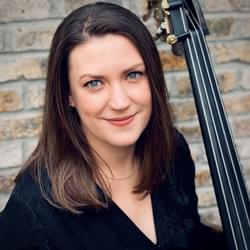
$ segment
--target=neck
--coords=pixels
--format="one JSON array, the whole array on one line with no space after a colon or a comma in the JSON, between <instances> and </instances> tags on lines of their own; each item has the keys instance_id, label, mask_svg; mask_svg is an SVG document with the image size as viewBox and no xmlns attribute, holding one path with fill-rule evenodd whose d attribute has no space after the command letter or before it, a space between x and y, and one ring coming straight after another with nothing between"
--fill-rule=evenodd
<instances>
[{"instance_id":1,"label":"neck","mask_svg":"<svg viewBox=\"0 0 250 250\"><path fill-rule=\"evenodd\" d=\"M128 179L125 177L129 177L135 172L136 164L134 154L134 146L122 147L114 147L102 146L92 145L93 148L95 152L96 160L97 164L101 171L107 179L113 180L117 180Z\"/></svg>"},{"instance_id":2,"label":"neck","mask_svg":"<svg viewBox=\"0 0 250 250\"><path fill-rule=\"evenodd\" d=\"M138 163L135 158L134 153L135 146L125 147L107 147L107 145L97 146L92 144L92 147L96 153L96 161L101 174L105 181L108 186L103 186L104 190L108 193L113 200L115 200L122 195L128 194L128 193L132 194L134 190L134 187L138 184L139 178Z\"/></svg>"}]
</instances>

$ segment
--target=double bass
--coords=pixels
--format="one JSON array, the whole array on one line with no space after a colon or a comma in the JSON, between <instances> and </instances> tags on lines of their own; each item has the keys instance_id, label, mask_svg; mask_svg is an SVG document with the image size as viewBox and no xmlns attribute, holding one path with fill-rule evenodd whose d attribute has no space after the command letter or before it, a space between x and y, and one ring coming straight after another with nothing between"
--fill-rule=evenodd
<instances>
[{"instance_id":1,"label":"double bass","mask_svg":"<svg viewBox=\"0 0 250 250\"><path fill-rule=\"evenodd\" d=\"M243 175L242 176L240 162L233 139L226 113L224 107L212 61L209 52L205 36L209 34L205 19L199 4L197 0L148 0L148 5L149 13L143 17L146 19L150 16L150 12L154 11L154 16L158 25L158 30L156 34L156 39L160 38L171 45L173 53L177 55L184 53L186 60L191 81L192 89L201 130L213 184L218 206L223 229L229 250L250 250L250 205L249 198Z\"/></svg>"}]
</instances>

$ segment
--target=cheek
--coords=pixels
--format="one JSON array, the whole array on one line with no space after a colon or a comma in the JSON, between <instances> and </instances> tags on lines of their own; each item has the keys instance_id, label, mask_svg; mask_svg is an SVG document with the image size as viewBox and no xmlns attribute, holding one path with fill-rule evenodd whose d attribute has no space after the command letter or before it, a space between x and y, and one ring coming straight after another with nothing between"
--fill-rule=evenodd
<instances>
[{"instance_id":1,"label":"cheek","mask_svg":"<svg viewBox=\"0 0 250 250\"><path fill-rule=\"evenodd\" d=\"M151 107L152 101L152 97L150 87L148 86L147 90L144 92L146 92L145 97L147 103L150 104Z\"/></svg>"},{"instance_id":2,"label":"cheek","mask_svg":"<svg viewBox=\"0 0 250 250\"><path fill-rule=\"evenodd\" d=\"M151 108L152 103L151 105L152 100L151 95L151 91L149 85L149 83L146 83L142 85L137 91L137 97L139 102L146 107Z\"/></svg>"},{"instance_id":3,"label":"cheek","mask_svg":"<svg viewBox=\"0 0 250 250\"><path fill-rule=\"evenodd\" d=\"M145 88L142 93L144 94L140 96L144 97L143 98L142 101L144 108L146 111L148 118L149 119L150 119L152 112L152 96L151 91L149 85L149 83Z\"/></svg>"},{"instance_id":4,"label":"cheek","mask_svg":"<svg viewBox=\"0 0 250 250\"><path fill-rule=\"evenodd\" d=\"M81 119L83 121L88 117L93 117L101 113L105 105L104 100L104 99L99 96L87 95L82 95L77 97L76 106L76 108Z\"/></svg>"}]
</instances>

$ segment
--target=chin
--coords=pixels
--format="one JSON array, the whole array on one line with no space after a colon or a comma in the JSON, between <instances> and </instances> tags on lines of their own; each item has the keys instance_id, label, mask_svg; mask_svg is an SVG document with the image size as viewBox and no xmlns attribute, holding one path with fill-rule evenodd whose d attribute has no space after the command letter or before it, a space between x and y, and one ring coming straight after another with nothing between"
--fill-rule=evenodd
<instances>
[{"instance_id":1,"label":"chin","mask_svg":"<svg viewBox=\"0 0 250 250\"><path fill-rule=\"evenodd\" d=\"M117 138L117 140L115 140L109 144L112 144L113 146L120 147L127 147L134 146L136 143L139 137L139 136L135 137L132 138L132 137L129 138L127 137L123 139L124 138Z\"/></svg>"}]
</instances>

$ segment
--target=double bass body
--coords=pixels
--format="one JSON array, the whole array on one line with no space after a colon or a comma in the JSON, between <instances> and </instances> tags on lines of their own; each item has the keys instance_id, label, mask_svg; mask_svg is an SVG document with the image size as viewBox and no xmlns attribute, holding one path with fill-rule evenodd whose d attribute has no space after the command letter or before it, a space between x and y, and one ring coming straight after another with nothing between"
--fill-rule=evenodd
<instances>
[{"instance_id":1,"label":"double bass body","mask_svg":"<svg viewBox=\"0 0 250 250\"><path fill-rule=\"evenodd\" d=\"M209 33L199 3L195 0L161 0L163 1L148 0L150 8L154 8L158 12L155 16L159 25L159 29L155 38L161 38L173 44L173 52L183 50L186 60L191 81L192 89L197 111L206 152L221 219L223 228L227 241L230 250L250 250L250 204L247 190L242 173L239 158L233 140L223 103L218 86L218 83L210 56L205 36Z\"/></svg>"}]
</instances>

